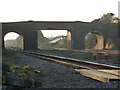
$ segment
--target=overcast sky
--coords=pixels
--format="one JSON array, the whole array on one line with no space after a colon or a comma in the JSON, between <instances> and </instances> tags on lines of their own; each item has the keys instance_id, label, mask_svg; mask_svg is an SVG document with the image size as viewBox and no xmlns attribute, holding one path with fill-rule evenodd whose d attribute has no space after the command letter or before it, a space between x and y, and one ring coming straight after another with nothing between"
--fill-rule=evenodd
<instances>
[{"instance_id":1,"label":"overcast sky","mask_svg":"<svg viewBox=\"0 0 120 90\"><path fill-rule=\"evenodd\" d=\"M120 0L0 0L0 22L7 22L24 21L32 20L37 21L79 21L90 22L93 20L98 18L105 13L111 12L118 16L118 1ZM67 33L64 31L60 33L59 31L57 32L52 32L54 31L49 32L45 31L43 32L44 36L48 37L56 35L61 34L61 33L65 35ZM11 34L5 39L12 39L17 37L19 35Z\"/></svg>"},{"instance_id":2,"label":"overcast sky","mask_svg":"<svg viewBox=\"0 0 120 90\"><path fill-rule=\"evenodd\" d=\"M0 22L5 22L22 21L30 20L41 21L82 21L89 22L95 19L101 17L99 16L105 14L103 13L111 12L117 15L118 17L118 1L120 0L0 0Z\"/></svg>"}]
</instances>

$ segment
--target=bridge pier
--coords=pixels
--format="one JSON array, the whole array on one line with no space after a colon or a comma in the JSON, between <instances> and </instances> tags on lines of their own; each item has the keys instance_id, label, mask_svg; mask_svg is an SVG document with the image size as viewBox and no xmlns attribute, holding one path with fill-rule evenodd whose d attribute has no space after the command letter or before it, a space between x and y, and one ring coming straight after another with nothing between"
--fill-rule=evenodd
<instances>
[{"instance_id":1,"label":"bridge pier","mask_svg":"<svg viewBox=\"0 0 120 90\"><path fill-rule=\"evenodd\" d=\"M74 31L73 33L72 31L71 39L72 49L81 49L81 50L85 49L85 36L82 32L78 31Z\"/></svg>"},{"instance_id":2,"label":"bridge pier","mask_svg":"<svg viewBox=\"0 0 120 90\"><path fill-rule=\"evenodd\" d=\"M38 49L38 46L37 41L38 43L37 38L37 31L33 31L26 33L26 35L24 37L24 38L23 42L24 40L23 46L24 44L23 49L26 50L33 50Z\"/></svg>"}]
</instances>

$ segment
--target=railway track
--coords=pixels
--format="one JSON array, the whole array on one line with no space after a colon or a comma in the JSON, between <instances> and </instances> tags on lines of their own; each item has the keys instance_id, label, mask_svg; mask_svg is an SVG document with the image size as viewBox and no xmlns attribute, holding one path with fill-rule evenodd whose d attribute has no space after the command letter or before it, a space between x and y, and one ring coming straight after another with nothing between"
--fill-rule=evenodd
<instances>
[{"instance_id":1,"label":"railway track","mask_svg":"<svg viewBox=\"0 0 120 90\"><path fill-rule=\"evenodd\" d=\"M24 54L27 55L37 58L39 58L45 60L50 61L61 64L67 66L74 68L75 68L76 71L82 73L80 74L88 77L89 77L93 79L95 79L102 82L109 82L110 79L120 80L120 76L119 71L120 73L120 67L116 66L109 65L97 63L86 61L75 59L63 57L57 56L46 54L39 53L27 51L18 50L14 50L16 51Z\"/></svg>"},{"instance_id":2,"label":"railway track","mask_svg":"<svg viewBox=\"0 0 120 90\"><path fill-rule=\"evenodd\" d=\"M73 49L69 50L72 51L85 52L92 52L90 53L94 52L102 54L107 53L111 54L112 55L120 55L120 51L118 50L78 50ZM56 49L53 50L61 50L67 51L67 49L56 48ZM54 49L50 49L52 50ZM45 50L45 49L44 48L44 50Z\"/></svg>"},{"instance_id":3,"label":"railway track","mask_svg":"<svg viewBox=\"0 0 120 90\"><path fill-rule=\"evenodd\" d=\"M116 66L109 65L105 64L96 63L88 61L75 59L71 58L57 56L46 54L39 53L27 51L17 50L18 51L27 55L29 55L33 57L40 58L46 60L47 60L58 63L66 65L72 67L77 68L92 69L105 69L112 70L116 70L120 69L120 67Z\"/></svg>"}]
</instances>

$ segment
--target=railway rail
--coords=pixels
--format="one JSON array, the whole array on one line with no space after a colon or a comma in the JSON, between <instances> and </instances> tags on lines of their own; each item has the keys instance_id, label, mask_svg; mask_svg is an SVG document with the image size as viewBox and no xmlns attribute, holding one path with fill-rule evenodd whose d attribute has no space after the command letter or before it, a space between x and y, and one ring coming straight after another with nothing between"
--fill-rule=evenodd
<instances>
[{"instance_id":1,"label":"railway rail","mask_svg":"<svg viewBox=\"0 0 120 90\"><path fill-rule=\"evenodd\" d=\"M120 51L118 50L88 50L90 49L86 50L80 50L72 49L68 51L73 51L86 52L94 52L104 54L104 53L108 53L112 55L120 55ZM49 49L52 50L62 50L67 51L67 49L65 47L64 49L60 48L56 48L54 49ZM45 50L45 49L44 48L44 50Z\"/></svg>"},{"instance_id":2,"label":"railway rail","mask_svg":"<svg viewBox=\"0 0 120 90\"><path fill-rule=\"evenodd\" d=\"M70 67L75 68L75 70L79 72L83 75L103 82L109 82L109 79L116 79L120 80L120 76L119 71L120 73L120 67L116 66L109 65L105 64L96 63L87 61L81 60L70 58L63 57L57 56L46 54L39 53L27 51L19 50L15 50L14 48L14 50L24 54L27 55L38 58L45 60L51 61L57 63L65 65Z\"/></svg>"},{"instance_id":3,"label":"railway rail","mask_svg":"<svg viewBox=\"0 0 120 90\"><path fill-rule=\"evenodd\" d=\"M120 67L116 66L109 65L105 64L96 63L88 61L76 59L64 57L52 55L39 53L27 51L19 50L15 50L18 51L27 55L28 55L39 58L51 61L56 62L61 64L65 63L64 64L68 65L69 63L69 66L77 68L81 68L92 69L105 69L116 70L120 69Z\"/></svg>"}]
</instances>

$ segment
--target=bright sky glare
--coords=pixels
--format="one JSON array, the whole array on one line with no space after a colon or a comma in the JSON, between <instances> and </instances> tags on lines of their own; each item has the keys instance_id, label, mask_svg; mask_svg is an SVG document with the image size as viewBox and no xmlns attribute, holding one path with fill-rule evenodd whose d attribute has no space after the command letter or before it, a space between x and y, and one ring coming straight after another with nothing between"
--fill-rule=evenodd
<instances>
[{"instance_id":1,"label":"bright sky glare","mask_svg":"<svg viewBox=\"0 0 120 90\"><path fill-rule=\"evenodd\" d=\"M41 30L45 38L46 37L50 37L55 36L53 37L57 36L62 35L66 36L67 34L67 30Z\"/></svg>"},{"instance_id":2,"label":"bright sky glare","mask_svg":"<svg viewBox=\"0 0 120 90\"><path fill-rule=\"evenodd\" d=\"M5 22L22 21L32 20L39 21L84 21L88 22L100 17L100 15L103 15L104 13L111 12L117 15L118 17L118 1L120 0L1 0L0 3L0 22Z\"/></svg>"},{"instance_id":3,"label":"bright sky glare","mask_svg":"<svg viewBox=\"0 0 120 90\"><path fill-rule=\"evenodd\" d=\"M35 21L79 21L90 22L93 20L98 18L105 13L111 12L118 16L118 4L119 0L1 0L0 3L0 22L7 22L24 21L32 20ZM9 35L13 37L15 35Z\"/></svg>"},{"instance_id":4,"label":"bright sky glare","mask_svg":"<svg viewBox=\"0 0 120 90\"><path fill-rule=\"evenodd\" d=\"M9 32L11 33L6 34L4 38L5 41L9 39L11 40L15 39L20 35L18 34L13 32Z\"/></svg>"}]
</instances>

